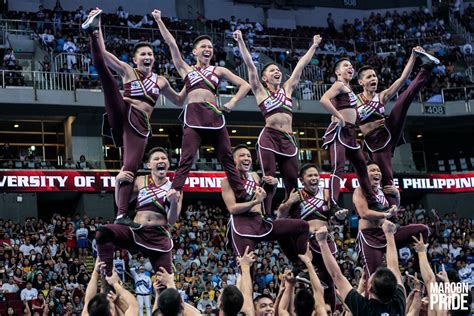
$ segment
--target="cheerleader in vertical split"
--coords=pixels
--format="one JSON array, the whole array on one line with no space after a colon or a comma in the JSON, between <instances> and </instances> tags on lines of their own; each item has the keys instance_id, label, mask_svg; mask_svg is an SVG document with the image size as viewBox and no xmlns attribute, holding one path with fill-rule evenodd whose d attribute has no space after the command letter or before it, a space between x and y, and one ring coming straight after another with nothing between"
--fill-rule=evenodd
<instances>
[{"instance_id":1,"label":"cheerleader in vertical split","mask_svg":"<svg viewBox=\"0 0 474 316\"><path fill-rule=\"evenodd\" d=\"M372 160L378 164L382 173L382 187L391 187L393 183L392 157L395 149L398 145L404 143L403 134L408 109L413 100L418 94L422 87L430 80L433 67L440 63L438 59L428 54L420 47L415 47L412 51L411 55L401 75L389 88L377 93L378 78L374 68L370 66L364 66L358 72L358 76L359 84L363 87L364 91L357 95L358 124L365 138L364 142L371 155ZM385 113L385 104L403 87L411 72L416 61L416 57L420 57L422 63L420 72L395 102L396 103L387 117ZM386 194L390 205L395 205L396 197L391 194Z\"/></svg>"},{"instance_id":2,"label":"cheerleader in vertical split","mask_svg":"<svg viewBox=\"0 0 474 316\"><path fill-rule=\"evenodd\" d=\"M292 130L292 122L293 108L291 96L298 84L304 67L309 63L321 41L320 35L315 35L311 46L306 53L299 61L289 79L282 85L282 73L276 64L267 64L259 75L243 39L241 31L237 30L233 35L239 46L244 61L248 70L249 82L259 107L265 119L265 126L259 136L257 144L258 158L263 174L263 188L267 194L264 204L266 216L272 216L272 200L277 183L270 180L275 178L277 162L282 175L287 198L293 189L297 188L298 160L297 154L298 150L297 143Z\"/></svg>"},{"instance_id":3,"label":"cheerleader in vertical split","mask_svg":"<svg viewBox=\"0 0 474 316\"><path fill-rule=\"evenodd\" d=\"M184 125L180 160L172 184L172 190L181 191L191 168L197 151L204 140L211 141L218 158L224 169L238 200L250 200L252 196L247 196L243 182L234 164L231 151L230 140L225 124L224 111L230 112L239 100L246 96L250 88L249 84L226 68L209 65L213 56L213 45L210 37L206 35L199 36L193 42L193 53L196 59L196 65L190 66L184 61L175 40L164 24L159 9L152 12L160 31L165 41L169 46L174 64L178 72L184 81L187 94L187 103L182 114ZM224 78L239 88L230 101L220 107L217 103L217 90L220 78Z\"/></svg>"},{"instance_id":4,"label":"cheerleader in vertical split","mask_svg":"<svg viewBox=\"0 0 474 316\"><path fill-rule=\"evenodd\" d=\"M346 58L342 58L335 63L334 68L334 72L337 76L337 80L325 94L321 98L320 103L332 116L332 120L323 137L324 142L323 147L329 150L333 171L330 178L330 191L331 214L342 208L337 205L338 201L342 176L346 159L352 163L358 178L359 183L363 190L371 209L382 211L385 209L383 205L377 201L376 196L371 186L367 174L367 170L364 156L361 147L357 142L356 135L356 125L357 115L356 104L357 106L356 96L353 92L349 84L352 79L354 73L354 69L350 61Z\"/></svg>"},{"instance_id":5,"label":"cheerleader in vertical split","mask_svg":"<svg viewBox=\"0 0 474 316\"><path fill-rule=\"evenodd\" d=\"M397 199L396 203L385 212L379 212L371 209L367 202L367 200L360 187L356 188L353 195L353 202L357 212L360 217L356 248L358 252L365 271L365 276L367 280L383 262L383 257L386 251L386 241L382 226L385 220L396 216L399 202L399 193L395 186L384 188L388 193L394 195ZM421 224L411 224L397 228L395 235L395 239L397 248L402 248L409 245L413 242L412 236L418 237L421 233L426 241L429 234L429 230L428 226ZM367 168L370 182L378 201L386 207L390 207L385 193L381 188L382 173L378 165L374 162L369 162Z\"/></svg>"},{"instance_id":6,"label":"cheerleader in vertical split","mask_svg":"<svg viewBox=\"0 0 474 316\"><path fill-rule=\"evenodd\" d=\"M228 179L224 178L221 183L223 199L230 214L230 217L227 229L227 243L231 244L236 256L242 256L247 246L249 247L249 251L253 251L259 241L278 241L283 251L290 261L294 263L301 263L298 255L306 253L309 227L307 222L300 219L279 219L272 221L267 220L263 217L262 208L262 204L266 196L265 190L259 185L260 181L259 176L255 173L250 171L252 166L252 157L247 145L239 145L234 148L233 153L235 164L245 184L245 188L250 195L253 196L253 200L246 202L237 202L234 192Z\"/></svg>"},{"instance_id":7,"label":"cheerleader in vertical split","mask_svg":"<svg viewBox=\"0 0 474 316\"><path fill-rule=\"evenodd\" d=\"M161 267L165 268L168 273L172 273L172 254L173 242L171 237L170 228L177 220L180 214L183 195L179 195L177 191L171 192L171 182L166 178L170 163L166 151L160 147L155 147L148 152L148 167L152 170L149 175L136 177L134 181L134 173L123 170L116 177L116 182L132 181L133 187L131 199L136 199L136 214L134 220L139 226L135 228L116 224L107 224L100 226L96 234L97 249L100 260L106 264L106 274L111 276L113 268L113 256L115 247L128 250L132 252L140 252L145 256L149 258L155 272ZM116 200L119 192L116 188Z\"/></svg>"},{"instance_id":8,"label":"cheerleader in vertical split","mask_svg":"<svg viewBox=\"0 0 474 316\"><path fill-rule=\"evenodd\" d=\"M154 57L151 44L146 42L138 42L133 49L133 61L136 65L135 69L106 50L100 24L100 17L102 10L97 8L90 12L88 18L82 25L82 29L89 33L93 64L97 70L104 94L106 115L104 115L102 131L103 135L111 138L116 146L123 146L123 170L135 174L142 160L148 140L152 136L150 121L154 106L161 93L176 105L181 105L184 99L184 93L179 95L171 88L168 81L163 77L152 72ZM127 215L127 208L133 188L133 182L124 181L119 185L117 202L118 212L115 223L136 226ZM120 93L118 85L109 68L121 76L124 86L124 95Z\"/></svg>"},{"instance_id":9,"label":"cheerleader in vertical split","mask_svg":"<svg viewBox=\"0 0 474 316\"><path fill-rule=\"evenodd\" d=\"M324 293L325 302L331 306L332 311L335 311L336 303L336 297L334 283L324 264L319 245L315 238L315 232L323 226L329 227L329 221L333 215L339 220L343 220L348 213L347 209L338 210L335 214L330 214L329 192L323 189L319 186L320 180L319 172L315 164L306 164L299 170L299 178L303 185L303 189L297 189L292 191L288 199L279 206L278 213L278 218L284 218L288 217L302 219L308 222L309 226L309 245L312 252L313 264L317 269L318 276L323 283L327 286ZM328 234L328 243L333 255L337 253L337 246L331 234Z\"/></svg>"}]
</instances>

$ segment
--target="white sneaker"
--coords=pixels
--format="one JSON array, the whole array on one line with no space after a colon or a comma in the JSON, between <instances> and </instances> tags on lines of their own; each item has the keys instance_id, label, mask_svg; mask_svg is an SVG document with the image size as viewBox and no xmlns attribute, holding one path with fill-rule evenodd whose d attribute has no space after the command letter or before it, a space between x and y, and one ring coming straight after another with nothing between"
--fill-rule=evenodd
<instances>
[{"instance_id":1,"label":"white sneaker","mask_svg":"<svg viewBox=\"0 0 474 316\"><path fill-rule=\"evenodd\" d=\"M95 14L93 15L88 17L86 21L81 25L82 29L88 31L88 32L92 32L97 29L98 29L99 23L99 18L98 18L102 12L102 10L100 10Z\"/></svg>"},{"instance_id":2,"label":"white sneaker","mask_svg":"<svg viewBox=\"0 0 474 316\"><path fill-rule=\"evenodd\" d=\"M434 63L435 65L439 65L440 64L440 60L433 56L425 52L417 51L415 51L420 57L422 61L423 64Z\"/></svg>"}]
</instances>

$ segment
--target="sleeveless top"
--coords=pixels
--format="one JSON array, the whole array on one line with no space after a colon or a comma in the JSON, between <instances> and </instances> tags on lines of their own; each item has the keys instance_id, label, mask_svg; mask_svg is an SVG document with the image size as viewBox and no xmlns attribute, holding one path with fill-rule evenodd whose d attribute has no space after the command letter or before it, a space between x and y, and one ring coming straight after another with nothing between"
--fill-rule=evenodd
<instances>
[{"instance_id":1,"label":"sleeveless top","mask_svg":"<svg viewBox=\"0 0 474 316\"><path fill-rule=\"evenodd\" d=\"M151 176L145 176L144 178L145 186L138 192L136 210L137 212L146 210L149 211L153 211L161 214L166 217L168 211L169 203L166 198L166 194L171 188L171 181L166 181L162 186L156 186Z\"/></svg>"},{"instance_id":2,"label":"sleeveless top","mask_svg":"<svg viewBox=\"0 0 474 316\"><path fill-rule=\"evenodd\" d=\"M356 109L357 105L357 98L353 91L351 91L346 93L342 93L338 95L331 100L331 102L338 111L344 109Z\"/></svg>"},{"instance_id":3,"label":"sleeveless top","mask_svg":"<svg viewBox=\"0 0 474 316\"><path fill-rule=\"evenodd\" d=\"M259 188L259 185L255 180L252 175L250 171L247 175L247 178L244 185L244 189L246 190L247 194L252 195L255 191L258 186Z\"/></svg>"},{"instance_id":4,"label":"sleeveless top","mask_svg":"<svg viewBox=\"0 0 474 316\"><path fill-rule=\"evenodd\" d=\"M293 108L292 104L292 100L286 96L285 89L281 88L276 92L270 92L265 88L266 94L267 92L268 97L261 102L258 106L260 109L265 119L274 114L279 113L284 113L289 114L291 117Z\"/></svg>"},{"instance_id":5,"label":"sleeveless top","mask_svg":"<svg viewBox=\"0 0 474 316\"><path fill-rule=\"evenodd\" d=\"M194 90L199 89L204 89L209 91L213 93L213 94L217 94L217 90L219 83L219 79L215 72L215 66L208 66L207 68L203 68L192 66L193 71L189 72L184 79L184 81L187 93L189 93Z\"/></svg>"},{"instance_id":6,"label":"sleeveless top","mask_svg":"<svg viewBox=\"0 0 474 316\"><path fill-rule=\"evenodd\" d=\"M375 193L376 193L376 197L377 201L383 205L384 207L388 207L389 205L389 203L385 196L385 195L381 188L379 187Z\"/></svg>"},{"instance_id":7,"label":"sleeveless top","mask_svg":"<svg viewBox=\"0 0 474 316\"><path fill-rule=\"evenodd\" d=\"M381 103L380 96L377 92L372 100L368 100L363 93L357 94L357 108L358 120L360 124L364 124L382 119L384 118L385 112L385 106Z\"/></svg>"},{"instance_id":8,"label":"sleeveless top","mask_svg":"<svg viewBox=\"0 0 474 316\"><path fill-rule=\"evenodd\" d=\"M316 219L324 221L329 221L330 216L329 213L329 208L326 201L324 199L324 189L319 189L316 195L311 194L303 188L298 190L299 196L299 204L296 204L297 208L294 213L295 217L309 221Z\"/></svg>"},{"instance_id":9,"label":"sleeveless top","mask_svg":"<svg viewBox=\"0 0 474 316\"><path fill-rule=\"evenodd\" d=\"M136 69L133 69L137 79L131 81L124 84L124 92L123 96L143 101L153 107L158 99L160 94L160 90L158 84L158 76L156 73L152 73L149 77L145 77L141 72Z\"/></svg>"}]
</instances>

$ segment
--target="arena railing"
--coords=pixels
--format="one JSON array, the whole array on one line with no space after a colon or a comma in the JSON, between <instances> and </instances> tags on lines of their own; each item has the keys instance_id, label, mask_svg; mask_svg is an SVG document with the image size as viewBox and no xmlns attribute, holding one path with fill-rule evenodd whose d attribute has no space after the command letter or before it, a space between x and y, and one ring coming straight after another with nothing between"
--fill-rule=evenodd
<instances>
[{"instance_id":1,"label":"arena railing","mask_svg":"<svg viewBox=\"0 0 474 316\"><path fill-rule=\"evenodd\" d=\"M56 90L71 91L74 95L74 100L77 101L77 90L82 88L90 90L100 90L101 88L97 75L92 75L79 70L73 73L54 72L28 71L0 70L0 88L23 87L31 87L35 92L35 98L37 90ZM474 85L451 88L444 88L437 92L429 94L433 95L440 94L440 102L435 102L443 104L450 101L466 101L466 111L470 113L470 101L474 99ZM299 101L303 100L314 101L320 100L321 96L328 90L331 84L315 83L309 80L301 81L294 93L294 98ZM232 86L228 86L227 92L224 95L232 94L234 90ZM418 101L422 103L428 102L419 96ZM168 77L172 80L178 80L181 78ZM120 77L116 76L118 82L120 82Z\"/></svg>"}]
</instances>

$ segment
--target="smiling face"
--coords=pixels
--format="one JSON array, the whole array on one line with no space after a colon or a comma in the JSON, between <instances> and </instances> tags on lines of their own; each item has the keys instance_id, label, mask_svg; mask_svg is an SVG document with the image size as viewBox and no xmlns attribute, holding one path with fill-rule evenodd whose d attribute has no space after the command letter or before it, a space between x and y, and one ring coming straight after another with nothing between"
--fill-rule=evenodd
<instances>
[{"instance_id":1,"label":"smiling face","mask_svg":"<svg viewBox=\"0 0 474 316\"><path fill-rule=\"evenodd\" d=\"M315 193L319 190L319 183L320 177L319 173L317 169L313 167L311 167L304 171L303 175L300 179L303 184L305 189L310 192L314 194Z\"/></svg>"},{"instance_id":2,"label":"smiling face","mask_svg":"<svg viewBox=\"0 0 474 316\"><path fill-rule=\"evenodd\" d=\"M377 89L378 82L378 78L375 71L372 69L368 69L364 71L363 70L359 77L359 83L363 88L365 90L371 92L375 92Z\"/></svg>"},{"instance_id":3,"label":"smiling face","mask_svg":"<svg viewBox=\"0 0 474 316\"><path fill-rule=\"evenodd\" d=\"M199 62L200 63L205 65L209 65L211 60L213 56L213 46L212 42L208 39L202 39L196 43L193 49L193 54Z\"/></svg>"},{"instance_id":4,"label":"smiling face","mask_svg":"<svg viewBox=\"0 0 474 316\"><path fill-rule=\"evenodd\" d=\"M160 178L165 177L170 165L168 158L166 154L160 151L159 151L152 153L147 164L148 168L150 168L154 174Z\"/></svg>"},{"instance_id":5,"label":"smiling face","mask_svg":"<svg viewBox=\"0 0 474 316\"><path fill-rule=\"evenodd\" d=\"M242 172L249 172L251 168L252 164L252 157L250 151L246 148L241 148L236 151L233 153L234 161L238 170Z\"/></svg>"},{"instance_id":6,"label":"smiling face","mask_svg":"<svg viewBox=\"0 0 474 316\"><path fill-rule=\"evenodd\" d=\"M281 83L282 78L282 74L278 66L274 64L271 64L265 69L262 75L262 81L263 81L268 85L280 85Z\"/></svg>"},{"instance_id":7,"label":"smiling face","mask_svg":"<svg viewBox=\"0 0 474 316\"><path fill-rule=\"evenodd\" d=\"M350 61L346 60L344 60L338 63L335 73L340 81L341 80L348 82L353 78L354 73L354 69Z\"/></svg>"},{"instance_id":8,"label":"smiling face","mask_svg":"<svg viewBox=\"0 0 474 316\"><path fill-rule=\"evenodd\" d=\"M146 73L150 72L155 61L153 51L150 47L146 46L142 46L137 49L133 57L133 61L136 65L138 70L139 70Z\"/></svg>"},{"instance_id":9,"label":"smiling face","mask_svg":"<svg viewBox=\"0 0 474 316\"><path fill-rule=\"evenodd\" d=\"M270 298L266 297L262 297L262 298L255 302L255 311L256 316L273 316L274 314L274 303Z\"/></svg>"},{"instance_id":10,"label":"smiling face","mask_svg":"<svg viewBox=\"0 0 474 316\"><path fill-rule=\"evenodd\" d=\"M367 166L367 169L369 177L372 187L379 187L381 183L381 179L382 177L380 169L378 165L376 164L371 164Z\"/></svg>"}]
</instances>

